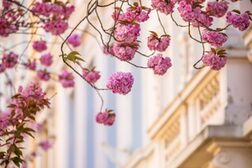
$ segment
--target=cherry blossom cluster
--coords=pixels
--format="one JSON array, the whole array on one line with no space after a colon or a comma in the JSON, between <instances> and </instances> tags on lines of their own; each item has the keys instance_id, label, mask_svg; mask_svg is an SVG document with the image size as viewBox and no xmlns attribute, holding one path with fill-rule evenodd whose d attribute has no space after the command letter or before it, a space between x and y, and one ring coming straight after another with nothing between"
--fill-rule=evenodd
<instances>
[{"instance_id":1,"label":"cherry blossom cluster","mask_svg":"<svg viewBox=\"0 0 252 168\"><path fill-rule=\"evenodd\" d=\"M69 87L73 87L75 83L73 74L67 70L65 68L59 76L59 80L63 87L65 88Z\"/></svg>"},{"instance_id":2,"label":"cherry blossom cluster","mask_svg":"<svg viewBox=\"0 0 252 168\"><path fill-rule=\"evenodd\" d=\"M211 31L205 30L202 35L202 38L203 42L207 42L208 43L212 46L217 47L221 47L227 40L227 35L224 33L217 32L215 31Z\"/></svg>"},{"instance_id":3,"label":"cherry blossom cluster","mask_svg":"<svg viewBox=\"0 0 252 168\"><path fill-rule=\"evenodd\" d=\"M49 107L49 102L47 98L45 96L46 94L42 89L38 83L30 83L25 89L21 86L19 87L18 92L16 95L12 96L12 97L9 103L8 109L4 112L0 113L0 136L4 136L8 128L15 126L16 123L24 122L23 120L24 118L28 118L33 119L33 116L38 112L46 107Z\"/></svg>"},{"instance_id":4,"label":"cherry blossom cluster","mask_svg":"<svg viewBox=\"0 0 252 168\"><path fill-rule=\"evenodd\" d=\"M34 14L35 15L39 16L44 19L44 24L43 26L46 32L49 32L53 34L54 35L59 35L63 33L67 30L68 26L68 20L70 16L74 10L74 6L67 3L66 4L59 1L52 2L44 1L42 2L36 2L33 6L32 10Z\"/></svg>"},{"instance_id":5,"label":"cherry blossom cluster","mask_svg":"<svg viewBox=\"0 0 252 168\"><path fill-rule=\"evenodd\" d=\"M212 48L212 50L208 52L206 52L203 56L202 60L205 65L210 67L211 69L215 70L219 70L224 67L227 61L227 58L225 50L221 49L220 50L216 50Z\"/></svg>"},{"instance_id":6,"label":"cherry blossom cluster","mask_svg":"<svg viewBox=\"0 0 252 168\"><path fill-rule=\"evenodd\" d=\"M241 14L240 13L239 11L237 14L237 11L232 11L234 12L229 11L227 14L226 19L227 17L227 23L231 24L233 27L237 28L241 31L243 31L247 29L249 27L250 23L250 19L249 12L245 12Z\"/></svg>"},{"instance_id":7,"label":"cherry blossom cluster","mask_svg":"<svg viewBox=\"0 0 252 168\"><path fill-rule=\"evenodd\" d=\"M6 164L7 166L10 162L10 157L16 160L12 160L15 164L18 168L23 161L23 157L22 159L23 153L18 145L24 141L24 136L32 136L32 133L36 131L30 126L30 123L35 122L35 116L44 109L49 107L50 104L48 98L46 98L46 93L42 89L38 83L31 83L26 87L24 88L20 86L17 93L10 98L9 104L6 111L0 113L0 132L1 140L0 145L2 150L3 147L7 147L11 150L2 151L0 156L1 164Z\"/></svg>"},{"instance_id":8,"label":"cherry blossom cluster","mask_svg":"<svg viewBox=\"0 0 252 168\"><path fill-rule=\"evenodd\" d=\"M143 22L147 21L149 18L149 14L151 11L150 9L142 6L139 6L138 3L134 3L134 5L127 8L126 12L121 11L120 9L116 9L112 16L116 23L115 29L113 33L114 35L115 41L112 48L113 52L113 54L121 60L125 61L129 61L133 59L139 45L137 39L137 38L140 34L140 23Z\"/></svg>"},{"instance_id":9,"label":"cherry blossom cluster","mask_svg":"<svg viewBox=\"0 0 252 168\"><path fill-rule=\"evenodd\" d=\"M148 60L148 64L147 64L149 68L152 68L154 72L154 74L160 75L164 75L166 73L167 69L171 67L172 66L171 59L168 57L163 57L162 54L157 54L157 55L152 57Z\"/></svg>"},{"instance_id":10,"label":"cherry blossom cluster","mask_svg":"<svg viewBox=\"0 0 252 168\"><path fill-rule=\"evenodd\" d=\"M159 36L154 32L152 32L148 38L148 42L147 45L150 50L158 51L160 52L164 52L168 47L170 43L170 36L168 35L162 35L161 37L157 37Z\"/></svg>"},{"instance_id":11,"label":"cherry blossom cluster","mask_svg":"<svg viewBox=\"0 0 252 168\"><path fill-rule=\"evenodd\" d=\"M96 71L94 68L90 70L86 68L84 68L83 71L82 76L83 74L83 76L89 83L94 84L99 80L101 76L99 71Z\"/></svg>"},{"instance_id":12,"label":"cherry blossom cluster","mask_svg":"<svg viewBox=\"0 0 252 168\"><path fill-rule=\"evenodd\" d=\"M4 37L8 37L10 34L15 33L19 30L20 27L24 27L28 24L25 21L25 19L21 17L24 15L24 10L15 8L12 7L12 3L11 3L7 0L3 0L2 3L3 9L0 9L0 36Z\"/></svg>"},{"instance_id":13,"label":"cherry blossom cluster","mask_svg":"<svg viewBox=\"0 0 252 168\"><path fill-rule=\"evenodd\" d=\"M81 42L81 38L79 34L73 34L68 38L67 42L74 47L76 47L80 46Z\"/></svg>"},{"instance_id":14,"label":"cherry blossom cluster","mask_svg":"<svg viewBox=\"0 0 252 168\"><path fill-rule=\"evenodd\" d=\"M1 70L2 68L1 72L2 72L7 68L13 68L18 62L18 55L13 52L11 52L3 54L2 59Z\"/></svg>"},{"instance_id":15,"label":"cherry blossom cluster","mask_svg":"<svg viewBox=\"0 0 252 168\"><path fill-rule=\"evenodd\" d=\"M37 52L41 52L47 49L46 41L44 40L36 40L38 41L34 41L32 45L33 49L37 51Z\"/></svg>"},{"instance_id":16,"label":"cherry blossom cluster","mask_svg":"<svg viewBox=\"0 0 252 168\"><path fill-rule=\"evenodd\" d=\"M131 91L132 86L134 82L134 79L132 74L128 72L114 72L109 78L106 85L108 89L112 90L113 93L117 93L125 95Z\"/></svg>"},{"instance_id":17,"label":"cherry blossom cluster","mask_svg":"<svg viewBox=\"0 0 252 168\"><path fill-rule=\"evenodd\" d=\"M115 123L116 114L111 110L107 110L107 109L103 112L99 112L96 116L96 122L100 124L103 124L109 126L113 125L114 121Z\"/></svg>"},{"instance_id":18,"label":"cherry blossom cluster","mask_svg":"<svg viewBox=\"0 0 252 168\"><path fill-rule=\"evenodd\" d=\"M41 54L39 59L38 60L34 59L32 60L30 59L25 63L24 64L26 68L37 73L37 76L40 80L45 81L49 81L55 73L51 72L50 68L53 64L53 55L49 52L47 50L47 43L45 40L39 39L41 40L35 40L32 44L33 49L40 54ZM56 80L60 82L64 88L69 88L74 87L75 84L74 77L72 73L66 69L62 69L62 70L55 79ZM37 66L38 62L41 65Z\"/></svg>"}]
</instances>

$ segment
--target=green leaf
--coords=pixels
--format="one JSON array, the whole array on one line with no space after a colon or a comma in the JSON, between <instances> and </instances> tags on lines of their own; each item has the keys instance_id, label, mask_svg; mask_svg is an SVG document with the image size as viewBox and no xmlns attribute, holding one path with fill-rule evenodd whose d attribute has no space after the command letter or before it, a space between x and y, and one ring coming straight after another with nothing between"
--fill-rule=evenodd
<instances>
[{"instance_id":1,"label":"green leaf","mask_svg":"<svg viewBox=\"0 0 252 168\"><path fill-rule=\"evenodd\" d=\"M12 159L12 160L18 168L19 166L20 168L20 164L24 161L19 157L15 157L13 158Z\"/></svg>"},{"instance_id":2,"label":"green leaf","mask_svg":"<svg viewBox=\"0 0 252 168\"><path fill-rule=\"evenodd\" d=\"M84 60L84 58L83 60L80 56L79 58L80 54L76 51L73 51L71 52L67 55L63 57L66 62L68 60L73 62L74 63L80 64L79 60L80 61L86 62Z\"/></svg>"},{"instance_id":3,"label":"green leaf","mask_svg":"<svg viewBox=\"0 0 252 168\"><path fill-rule=\"evenodd\" d=\"M23 155L22 151L15 145L14 146L14 153L19 157Z\"/></svg>"}]
</instances>

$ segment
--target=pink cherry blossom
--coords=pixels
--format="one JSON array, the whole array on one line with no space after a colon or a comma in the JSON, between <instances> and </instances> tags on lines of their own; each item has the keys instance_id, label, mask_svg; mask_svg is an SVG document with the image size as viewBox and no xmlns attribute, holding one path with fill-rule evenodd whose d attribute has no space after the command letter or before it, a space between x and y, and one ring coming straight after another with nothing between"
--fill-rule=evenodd
<instances>
[{"instance_id":1,"label":"pink cherry blossom","mask_svg":"<svg viewBox=\"0 0 252 168\"><path fill-rule=\"evenodd\" d=\"M171 59L168 57L163 57L162 54L158 54L155 56L151 56L153 57L149 58L147 65L148 67L153 69L154 70L154 74L160 75L164 75L168 69L169 68L172 66Z\"/></svg>"},{"instance_id":2,"label":"pink cherry blossom","mask_svg":"<svg viewBox=\"0 0 252 168\"><path fill-rule=\"evenodd\" d=\"M93 70L83 69L83 76L88 82L93 84L97 82L99 80L101 76L100 77L100 72L99 71L95 71L93 68Z\"/></svg>"},{"instance_id":3,"label":"pink cherry blossom","mask_svg":"<svg viewBox=\"0 0 252 168\"><path fill-rule=\"evenodd\" d=\"M74 6L70 4L61 3L45 2L37 2L33 4L32 11L34 14L35 15L39 16L45 20L44 23L43 27L47 33L48 31L54 35L59 35L65 32L68 27L68 23L67 20L73 12L74 10Z\"/></svg>"},{"instance_id":4,"label":"pink cherry blossom","mask_svg":"<svg viewBox=\"0 0 252 168\"><path fill-rule=\"evenodd\" d=\"M62 34L66 31L68 27L68 23L66 21L62 20L53 20L46 22L44 26L45 31L48 32L52 33L54 35L58 35Z\"/></svg>"},{"instance_id":5,"label":"pink cherry blossom","mask_svg":"<svg viewBox=\"0 0 252 168\"><path fill-rule=\"evenodd\" d=\"M116 116L115 113L106 110L105 112L99 112L96 116L96 122L102 124L109 126L112 126L115 121Z\"/></svg>"},{"instance_id":6,"label":"pink cherry blossom","mask_svg":"<svg viewBox=\"0 0 252 168\"><path fill-rule=\"evenodd\" d=\"M187 2L186 0L183 0L179 2L179 5L178 10L180 14L184 21L189 22L195 21L196 18L198 18L201 12L199 7L197 7L193 9L192 5Z\"/></svg>"},{"instance_id":7,"label":"pink cherry blossom","mask_svg":"<svg viewBox=\"0 0 252 168\"><path fill-rule=\"evenodd\" d=\"M112 126L115 121L116 115L115 113L109 113L109 115L107 119L108 120L105 120L103 124L108 126Z\"/></svg>"},{"instance_id":8,"label":"pink cherry blossom","mask_svg":"<svg viewBox=\"0 0 252 168\"><path fill-rule=\"evenodd\" d=\"M113 48L113 46L103 46L102 50L105 55L114 55Z\"/></svg>"},{"instance_id":9,"label":"pink cherry blossom","mask_svg":"<svg viewBox=\"0 0 252 168\"><path fill-rule=\"evenodd\" d=\"M200 27L198 26L203 27L210 27L212 25L213 19L213 18L209 16L209 15L204 12L201 11L198 15L194 20L192 23L193 26L196 27Z\"/></svg>"},{"instance_id":10,"label":"pink cherry blossom","mask_svg":"<svg viewBox=\"0 0 252 168\"><path fill-rule=\"evenodd\" d=\"M212 52L207 52L209 53L204 54L202 60L202 61L206 66L210 66L211 69L215 70L219 70L224 67L227 61L227 57L225 56L220 56Z\"/></svg>"},{"instance_id":11,"label":"pink cherry blossom","mask_svg":"<svg viewBox=\"0 0 252 168\"><path fill-rule=\"evenodd\" d=\"M134 79L131 73L121 72L114 72L109 78L106 85L108 89L112 90L113 93L117 93L125 95L126 94L130 92L133 84L134 83Z\"/></svg>"},{"instance_id":12,"label":"pink cherry blossom","mask_svg":"<svg viewBox=\"0 0 252 168\"><path fill-rule=\"evenodd\" d=\"M19 28L19 24L14 22L18 22L13 20L15 18L11 18L9 17L14 17L16 16L14 14L11 15L14 15L14 16L10 16L6 14L6 15L1 16L0 19L0 36L4 37L8 37L11 34L17 32Z\"/></svg>"},{"instance_id":13,"label":"pink cherry blossom","mask_svg":"<svg viewBox=\"0 0 252 168\"><path fill-rule=\"evenodd\" d=\"M228 9L228 2L224 0L219 0L221 1L209 1L207 4L206 11L209 15L214 16L219 18L224 16L226 13Z\"/></svg>"},{"instance_id":14,"label":"pink cherry blossom","mask_svg":"<svg viewBox=\"0 0 252 168\"><path fill-rule=\"evenodd\" d=\"M56 17L60 19L68 19L75 9L73 5L60 3L42 2L37 2L33 4L32 11L37 15L43 16L46 17Z\"/></svg>"},{"instance_id":15,"label":"pink cherry blossom","mask_svg":"<svg viewBox=\"0 0 252 168\"><path fill-rule=\"evenodd\" d=\"M53 144L54 143L48 140L43 140L45 141L41 141L39 144L39 145L42 149L46 151L51 148L52 148Z\"/></svg>"},{"instance_id":16,"label":"pink cherry blossom","mask_svg":"<svg viewBox=\"0 0 252 168\"><path fill-rule=\"evenodd\" d=\"M140 34L140 25L138 24L124 24L120 23L116 25L116 27L114 35L117 41L123 42L130 43L134 42Z\"/></svg>"},{"instance_id":17,"label":"pink cherry blossom","mask_svg":"<svg viewBox=\"0 0 252 168\"><path fill-rule=\"evenodd\" d=\"M127 44L115 42L113 46L113 54L121 60L125 61L129 61L133 59L135 54L138 47L136 44Z\"/></svg>"},{"instance_id":18,"label":"pink cherry blossom","mask_svg":"<svg viewBox=\"0 0 252 168\"><path fill-rule=\"evenodd\" d=\"M151 11L151 9L144 7L144 8L141 6L132 6L126 9L128 10L124 13L121 11L119 15L119 10L117 9L113 12L112 17L115 20L117 20L130 23L135 22L143 22L149 19L149 15Z\"/></svg>"},{"instance_id":19,"label":"pink cherry blossom","mask_svg":"<svg viewBox=\"0 0 252 168\"><path fill-rule=\"evenodd\" d=\"M45 130L45 127L43 123L34 123L32 126L34 130L40 133Z\"/></svg>"},{"instance_id":20,"label":"pink cherry blossom","mask_svg":"<svg viewBox=\"0 0 252 168\"><path fill-rule=\"evenodd\" d=\"M25 64L25 66L30 70L34 70L32 71L36 70L36 60L30 60L29 58L28 63Z\"/></svg>"},{"instance_id":21,"label":"pink cherry blossom","mask_svg":"<svg viewBox=\"0 0 252 168\"><path fill-rule=\"evenodd\" d=\"M45 66L49 67L53 62L53 58L51 54L49 53L45 53L47 54L43 54L40 58L40 63Z\"/></svg>"},{"instance_id":22,"label":"pink cherry blossom","mask_svg":"<svg viewBox=\"0 0 252 168\"><path fill-rule=\"evenodd\" d=\"M166 50L170 43L170 36L168 35L162 35L159 39L155 34L151 34L148 38L148 41L147 45L150 50L156 50L162 52Z\"/></svg>"},{"instance_id":23,"label":"pink cherry blossom","mask_svg":"<svg viewBox=\"0 0 252 168\"><path fill-rule=\"evenodd\" d=\"M212 31L205 30L202 35L202 38L204 42L208 42L209 44L213 46L218 47L222 46L227 40L227 35L223 33Z\"/></svg>"},{"instance_id":24,"label":"pink cherry blossom","mask_svg":"<svg viewBox=\"0 0 252 168\"><path fill-rule=\"evenodd\" d=\"M141 6L133 6L135 7L131 7L127 8L127 12L123 14L119 17L121 21L122 20L130 22L136 21L139 22L143 22L149 19L149 13L152 11L148 8L143 9Z\"/></svg>"},{"instance_id":25,"label":"pink cherry blossom","mask_svg":"<svg viewBox=\"0 0 252 168\"><path fill-rule=\"evenodd\" d=\"M65 12L64 10L65 14L64 12L64 18L67 18L68 19L74 11L75 10L75 6L70 4L67 4L65 7Z\"/></svg>"},{"instance_id":26,"label":"pink cherry blossom","mask_svg":"<svg viewBox=\"0 0 252 168\"><path fill-rule=\"evenodd\" d=\"M149 19L149 15L151 11L149 8L144 10L143 9L143 8L139 6L136 8L136 12L139 14L136 16L136 20L139 22L144 22L148 20Z\"/></svg>"},{"instance_id":27,"label":"pink cherry blossom","mask_svg":"<svg viewBox=\"0 0 252 168\"><path fill-rule=\"evenodd\" d=\"M33 49L37 51L37 52L41 52L47 49L46 41L42 40L37 40L39 41L34 41L32 45Z\"/></svg>"},{"instance_id":28,"label":"pink cherry blossom","mask_svg":"<svg viewBox=\"0 0 252 168\"><path fill-rule=\"evenodd\" d=\"M67 42L73 46L73 47L77 47L80 46L81 42L81 38L79 34L73 34L68 38Z\"/></svg>"},{"instance_id":29,"label":"pink cherry blossom","mask_svg":"<svg viewBox=\"0 0 252 168\"><path fill-rule=\"evenodd\" d=\"M59 82L61 83L64 88L73 87L75 84L74 77L72 73L67 71L65 68L61 73L58 78L59 78Z\"/></svg>"},{"instance_id":30,"label":"pink cherry blossom","mask_svg":"<svg viewBox=\"0 0 252 168\"><path fill-rule=\"evenodd\" d=\"M101 124L105 122L104 121L108 119L108 113L106 112L99 112L96 116L96 122Z\"/></svg>"},{"instance_id":31,"label":"pink cherry blossom","mask_svg":"<svg viewBox=\"0 0 252 168\"><path fill-rule=\"evenodd\" d=\"M233 27L237 28L241 31L243 31L247 29L249 27L250 23L249 16L247 12L241 13L243 14L239 14L232 12L228 12L226 17L227 21L227 23L231 24L232 26L233 24Z\"/></svg>"},{"instance_id":32,"label":"pink cherry blossom","mask_svg":"<svg viewBox=\"0 0 252 168\"><path fill-rule=\"evenodd\" d=\"M6 68L13 68L18 62L18 55L13 52L9 52L11 53L5 54L3 55L2 59L2 63L5 67Z\"/></svg>"},{"instance_id":33,"label":"pink cherry blossom","mask_svg":"<svg viewBox=\"0 0 252 168\"><path fill-rule=\"evenodd\" d=\"M11 117L18 119L23 116L29 111L32 111L34 114L39 111L45 107L49 107L49 104L48 99L45 98L45 92L42 91L42 89L38 83L31 83L25 88L24 88L21 86L19 86L18 91L18 95L20 96L14 97L12 98L10 102L11 106L9 106L9 110L15 115ZM28 109L28 111L23 111L24 109ZM33 110L30 109L33 108Z\"/></svg>"},{"instance_id":34,"label":"pink cherry blossom","mask_svg":"<svg viewBox=\"0 0 252 168\"><path fill-rule=\"evenodd\" d=\"M46 70L41 70L37 72L37 74L38 78L44 81L48 81L50 79L50 75L48 71Z\"/></svg>"},{"instance_id":35,"label":"pink cherry blossom","mask_svg":"<svg viewBox=\"0 0 252 168\"><path fill-rule=\"evenodd\" d=\"M168 0L170 1L162 0L152 0L151 2L151 6L155 9L167 15L173 12L173 9L175 5L176 1L177 0Z\"/></svg>"}]
</instances>

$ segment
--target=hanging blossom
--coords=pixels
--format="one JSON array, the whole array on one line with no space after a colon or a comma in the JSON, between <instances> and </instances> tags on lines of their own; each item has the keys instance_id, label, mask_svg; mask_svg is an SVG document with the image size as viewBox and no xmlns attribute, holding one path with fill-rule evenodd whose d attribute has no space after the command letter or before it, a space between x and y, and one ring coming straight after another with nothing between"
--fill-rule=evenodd
<instances>
[{"instance_id":1,"label":"hanging blossom","mask_svg":"<svg viewBox=\"0 0 252 168\"><path fill-rule=\"evenodd\" d=\"M115 9L115 11L112 16L112 17L117 23L115 27L115 31L113 33L114 37L116 41L113 46L111 50L107 48L105 52L111 54L124 61L129 61L133 59L139 45L137 39L140 34L140 22L143 22L149 19L149 14L151 11L150 9L143 6L139 6L139 4L138 3L134 3L131 7L127 8L126 12L120 11L119 9Z\"/></svg>"},{"instance_id":2,"label":"hanging blossom","mask_svg":"<svg viewBox=\"0 0 252 168\"><path fill-rule=\"evenodd\" d=\"M48 67L52 65L53 61L53 56L49 53L45 53L47 54L43 54L40 58L41 59L39 59L41 64Z\"/></svg>"},{"instance_id":3,"label":"hanging blossom","mask_svg":"<svg viewBox=\"0 0 252 168\"><path fill-rule=\"evenodd\" d=\"M241 31L243 31L247 29L249 27L250 23L250 17L248 12L243 12L245 13L240 14L233 12L231 12L229 11L226 16L227 22L228 23L232 25L233 27L237 28Z\"/></svg>"},{"instance_id":4,"label":"hanging blossom","mask_svg":"<svg viewBox=\"0 0 252 168\"><path fill-rule=\"evenodd\" d=\"M167 15L173 12L174 7L176 2L176 0L152 0L151 2L151 6L158 11L159 11Z\"/></svg>"},{"instance_id":5,"label":"hanging blossom","mask_svg":"<svg viewBox=\"0 0 252 168\"><path fill-rule=\"evenodd\" d=\"M113 51L113 46L108 46L104 45L102 49L103 53L106 55L115 55Z\"/></svg>"},{"instance_id":6,"label":"hanging blossom","mask_svg":"<svg viewBox=\"0 0 252 168\"><path fill-rule=\"evenodd\" d=\"M209 1L207 4L206 10L207 14L212 15L210 16L219 17L217 18L223 17L226 13L228 9L228 2L224 0L219 0L221 1Z\"/></svg>"},{"instance_id":7,"label":"hanging blossom","mask_svg":"<svg viewBox=\"0 0 252 168\"><path fill-rule=\"evenodd\" d=\"M68 27L68 23L66 21L62 20L53 20L46 22L44 26L44 28L46 32L50 32L54 35L58 35L62 34L66 31Z\"/></svg>"},{"instance_id":8,"label":"hanging blossom","mask_svg":"<svg viewBox=\"0 0 252 168\"><path fill-rule=\"evenodd\" d=\"M136 52L138 48L138 44L136 43L123 43L115 42L113 45L113 55L114 55L120 59L121 60L125 61L129 61L133 59Z\"/></svg>"},{"instance_id":9,"label":"hanging blossom","mask_svg":"<svg viewBox=\"0 0 252 168\"><path fill-rule=\"evenodd\" d=\"M50 149L51 147L52 149L53 143L53 142L49 140L44 140L40 142L39 141L39 145L38 143L39 147L40 147L44 150L46 151Z\"/></svg>"},{"instance_id":10,"label":"hanging blossom","mask_svg":"<svg viewBox=\"0 0 252 168\"><path fill-rule=\"evenodd\" d=\"M18 9L16 8L11 9L12 3L6 0L3 0L2 3L3 9L0 9L0 36L4 37L8 37L11 34L16 33L19 29L21 27L26 27L27 25L27 20L22 17L23 16L25 12L23 9L19 8Z\"/></svg>"},{"instance_id":11,"label":"hanging blossom","mask_svg":"<svg viewBox=\"0 0 252 168\"><path fill-rule=\"evenodd\" d=\"M103 125L111 126L113 125L115 121L116 115L112 110L107 110L106 108L105 112L99 112L96 116L96 122L100 124L105 124Z\"/></svg>"},{"instance_id":12,"label":"hanging blossom","mask_svg":"<svg viewBox=\"0 0 252 168\"><path fill-rule=\"evenodd\" d=\"M195 19L192 23L193 26L196 27L210 27L212 25L213 19L213 18L209 16L209 15L204 12L200 11L200 14Z\"/></svg>"},{"instance_id":13,"label":"hanging blossom","mask_svg":"<svg viewBox=\"0 0 252 168\"><path fill-rule=\"evenodd\" d=\"M39 70L37 73L38 78L44 81L48 81L50 78L50 74L46 69L44 70Z\"/></svg>"},{"instance_id":14,"label":"hanging blossom","mask_svg":"<svg viewBox=\"0 0 252 168\"><path fill-rule=\"evenodd\" d=\"M72 34L67 40L67 42L73 46L74 47L76 47L80 46L81 42L81 38L79 34Z\"/></svg>"},{"instance_id":15,"label":"hanging blossom","mask_svg":"<svg viewBox=\"0 0 252 168\"><path fill-rule=\"evenodd\" d=\"M68 26L68 20L70 16L73 12L74 10L74 6L67 3L60 3L43 1L43 2L35 2L32 8L32 13L33 11L34 15L39 16L43 19L45 20L43 27L47 33L48 31L54 35L59 35L63 33L67 30Z\"/></svg>"},{"instance_id":16,"label":"hanging blossom","mask_svg":"<svg viewBox=\"0 0 252 168\"><path fill-rule=\"evenodd\" d=\"M126 23L126 22L130 23L135 22L144 22L148 20L149 19L149 15L151 11L151 9L144 6L139 6L139 4L138 3L134 3L132 7L127 8L126 12L124 12L124 13L117 8L115 10L113 14L112 13L112 18L116 21L118 20Z\"/></svg>"},{"instance_id":17,"label":"hanging blossom","mask_svg":"<svg viewBox=\"0 0 252 168\"><path fill-rule=\"evenodd\" d=\"M115 28L115 30L114 37L115 37L117 41L122 42L130 43L135 41L140 34L140 25L136 23L134 24L130 24L118 23Z\"/></svg>"},{"instance_id":18,"label":"hanging blossom","mask_svg":"<svg viewBox=\"0 0 252 168\"><path fill-rule=\"evenodd\" d=\"M213 70L219 70L224 67L227 61L227 57L225 51L226 50L221 50L218 52L213 49L211 50L213 51L207 52L207 53L203 55L202 61L205 65L210 67Z\"/></svg>"},{"instance_id":19,"label":"hanging blossom","mask_svg":"<svg viewBox=\"0 0 252 168\"><path fill-rule=\"evenodd\" d=\"M184 21L189 22L195 21L196 18L198 18L201 12L200 8L199 7L193 8L194 7L185 0L183 0L179 2L179 5L178 10L180 14L180 15Z\"/></svg>"},{"instance_id":20,"label":"hanging blossom","mask_svg":"<svg viewBox=\"0 0 252 168\"><path fill-rule=\"evenodd\" d=\"M9 52L11 53L5 54L3 55L2 59L2 63L5 68L13 68L18 62L18 55L13 52Z\"/></svg>"},{"instance_id":21,"label":"hanging blossom","mask_svg":"<svg viewBox=\"0 0 252 168\"><path fill-rule=\"evenodd\" d=\"M95 68L91 69L92 70L86 69L84 67L82 75L88 82L93 84L97 82L100 78L101 77L100 72L95 70Z\"/></svg>"},{"instance_id":22,"label":"hanging blossom","mask_svg":"<svg viewBox=\"0 0 252 168\"><path fill-rule=\"evenodd\" d=\"M159 75L163 75L167 72L168 68L170 68L172 66L171 59L168 57L163 57L162 54L158 54L155 56L151 56L153 57L149 58L147 65L148 67L153 69L154 73L155 74Z\"/></svg>"},{"instance_id":23,"label":"hanging blossom","mask_svg":"<svg viewBox=\"0 0 252 168\"><path fill-rule=\"evenodd\" d=\"M148 40L147 45L150 50L154 50L162 52L166 50L170 44L170 36L168 35L163 35L159 38L157 34L154 32L152 32L148 38Z\"/></svg>"},{"instance_id":24,"label":"hanging blossom","mask_svg":"<svg viewBox=\"0 0 252 168\"><path fill-rule=\"evenodd\" d=\"M67 71L65 68L58 77L59 78L59 82L61 83L64 88L73 87L75 84L74 77L72 73Z\"/></svg>"},{"instance_id":25,"label":"hanging blossom","mask_svg":"<svg viewBox=\"0 0 252 168\"><path fill-rule=\"evenodd\" d=\"M134 79L131 73L121 72L114 72L109 78L106 85L108 89L112 90L113 93L117 93L125 95L131 91L132 86L134 82Z\"/></svg>"},{"instance_id":26,"label":"hanging blossom","mask_svg":"<svg viewBox=\"0 0 252 168\"><path fill-rule=\"evenodd\" d=\"M33 49L37 51L37 52L41 52L47 49L46 41L42 40L36 40L38 41L34 41L32 45Z\"/></svg>"},{"instance_id":27,"label":"hanging blossom","mask_svg":"<svg viewBox=\"0 0 252 168\"><path fill-rule=\"evenodd\" d=\"M26 68L27 67L29 70L34 70L32 71L36 70L37 65L36 64L36 60L31 60L29 59L27 63L24 64Z\"/></svg>"},{"instance_id":28,"label":"hanging blossom","mask_svg":"<svg viewBox=\"0 0 252 168\"><path fill-rule=\"evenodd\" d=\"M213 46L218 47L222 46L227 40L228 38L226 34L218 32L205 30L202 35L202 39L203 41L208 43Z\"/></svg>"},{"instance_id":29,"label":"hanging blossom","mask_svg":"<svg viewBox=\"0 0 252 168\"><path fill-rule=\"evenodd\" d=\"M201 11L200 5L194 5L198 3L196 3L184 0L183 0L179 2L178 12L179 10L180 15L184 21L188 22L192 22L192 25L195 27L209 27L212 25L213 19L213 18L206 13L207 12ZM202 3L201 1L200 3Z\"/></svg>"}]
</instances>

